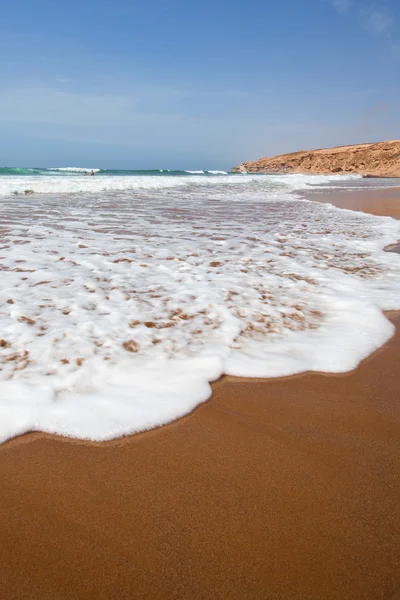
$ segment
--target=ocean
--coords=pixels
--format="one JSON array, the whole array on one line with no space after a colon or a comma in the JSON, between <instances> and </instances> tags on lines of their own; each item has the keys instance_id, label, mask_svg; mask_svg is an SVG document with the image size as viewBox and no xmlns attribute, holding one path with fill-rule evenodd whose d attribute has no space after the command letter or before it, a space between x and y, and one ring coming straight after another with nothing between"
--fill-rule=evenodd
<instances>
[{"instance_id":1,"label":"ocean","mask_svg":"<svg viewBox=\"0 0 400 600\"><path fill-rule=\"evenodd\" d=\"M100 441L156 427L185 415L211 396L210 382L226 374L248 377L280 377L308 371L342 373L353 369L393 335L393 326L381 311L400 308L400 255L384 252L385 247L400 240L400 221L351 211L304 199L307 190L351 189L388 187L399 183L391 180L369 180L351 176L271 175L231 174L225 171L121 171L95 170L95 176L84 176L93 169L68 167L48 169L0 168L0 441L34 430Z\"/></svg>"}]
</instances>

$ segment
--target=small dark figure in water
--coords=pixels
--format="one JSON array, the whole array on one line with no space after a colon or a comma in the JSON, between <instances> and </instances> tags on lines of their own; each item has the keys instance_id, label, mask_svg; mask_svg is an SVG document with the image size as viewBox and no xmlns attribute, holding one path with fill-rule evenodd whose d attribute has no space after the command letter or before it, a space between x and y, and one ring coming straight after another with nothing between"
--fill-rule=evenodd
<instances>
[{"instance_id":1,"label":"small dark figure in water","mask_svg":"<svg viewBox=\"0 0 400 600\"><path fill-rule=\"evenodd\" d=\"M87 176L87 172L84 172L84 176Z\"/></svg>"},{"instance_id":2,"label":"small dark figure in water","mask_svg":"<svg viewBox=\"0 0 400 600\"><path fill-rule=\"evenodd\" d=\"M90 174L92 176L94 176L94 171L92 170Z\"/></svg>"}]
</instances>

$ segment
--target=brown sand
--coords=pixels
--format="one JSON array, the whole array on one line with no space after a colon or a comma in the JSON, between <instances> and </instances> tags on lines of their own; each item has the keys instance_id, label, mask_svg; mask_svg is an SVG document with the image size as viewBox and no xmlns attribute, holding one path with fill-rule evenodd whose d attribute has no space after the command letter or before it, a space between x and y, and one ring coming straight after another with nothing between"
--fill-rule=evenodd
<instances>
[{"instance_id":1,"label":"brown sand","mask_svg":"<svg viewBox=\"0 0 400 600\"><path fill-rule=\"evenodd\" d=\"M400 599L400 337L398 333L384 348L365 361L357 371L341 376L313 374L269 381L225 378L214 385L214 398L183 419L156 431L102 445L78 443L34 433L12 441L0 447L0 513L1 533L0 556L0 600L95 600L203 600L290 599L309 600ZM392 315L394 322L400 325L400 315Z\"/></svg>"},{"instance_id":2,"label":"brown sand","mask_svg":"<svg viewBox=\"0 0 400 600\"><path fill-rule=\"evenodd\" d=\"M353 191L349 192L345 190L329 191L328 193L320 190L312 191L307 191L306 197L313 200L317 200L321 202L329 202L341 208L346 208L352 210L367 212L379 216L389 216L400 219L400 187L377 190L370 190L366 189L358 191Z\"/></svg>"}]
</instances>

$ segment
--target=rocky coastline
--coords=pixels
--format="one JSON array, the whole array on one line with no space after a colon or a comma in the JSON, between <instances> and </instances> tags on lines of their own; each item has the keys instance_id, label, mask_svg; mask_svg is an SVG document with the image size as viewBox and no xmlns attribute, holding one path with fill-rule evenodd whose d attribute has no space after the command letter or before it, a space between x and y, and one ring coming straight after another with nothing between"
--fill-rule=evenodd
<instances>
[{"instance_id":1,"label":"rocky coastline","mask_svg":"<svg viewBox=\"0 0 400 600\"><path fill-rule=\"evenodd\" d=\"M302 151L271 157L265 157L255 161L245 162L231 170L232 172L265 173L283 174L288 173L317 174L357 174L367 177L400 177L400 140L336 147L332 148Z\"/></svg>"}]
</instances>

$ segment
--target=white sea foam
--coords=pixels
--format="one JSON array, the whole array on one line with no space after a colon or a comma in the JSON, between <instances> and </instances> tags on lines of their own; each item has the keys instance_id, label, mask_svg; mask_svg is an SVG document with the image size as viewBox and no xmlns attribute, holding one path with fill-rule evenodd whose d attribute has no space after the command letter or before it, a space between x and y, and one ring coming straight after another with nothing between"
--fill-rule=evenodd
<instances>
[{"instance_id":1,"label":"white sea foam","mask_svg":"<svg viewBox=\"0 0 400 600\"><path fill-rule=\"evenodd\" d=\"M64 172L74 172L79 173L90 172L92 171L96 173L101 171L99 170L101 169L92 168L72 167L53 167L55 168L50 168L46 169L49 171Z\"/></svg>"},{"instance_id":2,"label":"white sea foam","mask_svg":"<svg viewBox=\"0 0 400 600\"><path fill-rule=\"evenodd\" d=\"M61 198L56 186L37 195L0 198L0 386L0 441L30 430L40 430L99 441L157 426L182 416L210 396L209 382L224 374L269 377L308 371L341 372L355 368L360 361L390 338L394 329L381 310L400 308L400 256L383 252L385 246L400 239L400 222L387 218L380 218L298 199L291 190L331 180L304 176L194 178L156 177L145 185L138 177L128 186L104 192L102 187L85 187L85 193L73 194L72 176ZM93 184L101 186L100 176Z\"/></svg>"},{"instance_id":3,"label":"white sea foam","mask_svg":"<svg viewBox=\"0 0 400 600\"><path fill-rule=\"evenodd\" d=\"M219 175L227 175L228 173L227 171L219 170L185 170L186 173L191 174L196 174L200 175L204 174Z\"/></svg>"},{"instance_id":4,"label":"white sea foam","mask_svg":"<svg viewBox=\"0 0 400 600\"><path fill-rule=\"evenodd\" d=\"M171 176L129 175L100 175L93 177L84 177L82 172L82 176L48 176L42 177L34 176L0 176L0 196L38 194L67 194L128 191L149 190L160 190L170 188L180 188L205 187L226 186L230 184L237 186L253 183L257 186L258 190L267 193L269 198L276 192L281 196L286 192L304 189L308 187L328 183L332 181L349 180L339 176L335 178L324 176L293 175L283 176L237 175L228 175L211 177ZM251 190L252 195L257 190Z\"/></svg>"}]
</instances>

